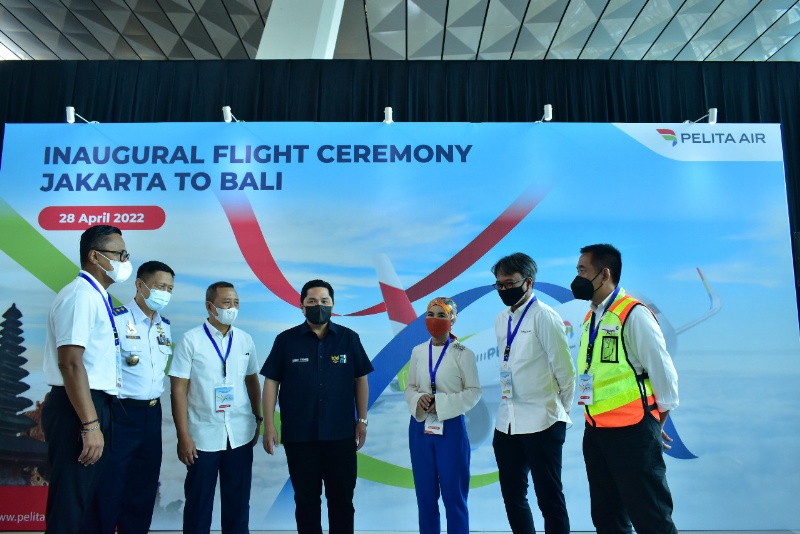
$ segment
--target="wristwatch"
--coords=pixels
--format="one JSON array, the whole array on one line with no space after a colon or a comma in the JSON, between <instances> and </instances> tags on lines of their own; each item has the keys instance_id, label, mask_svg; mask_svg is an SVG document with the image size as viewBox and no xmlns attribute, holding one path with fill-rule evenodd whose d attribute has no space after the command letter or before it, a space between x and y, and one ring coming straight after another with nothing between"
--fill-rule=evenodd
<instances>
[{"instance_id":1,"label":"wristwatch","mask_svg":"<svg viewBox=\"0 0 800 534\"><path fill-rule=\"evenodd\" d=\"M358 418L357 421L357 423L362 423L366 426L364 427L368 426L368 419L364 418Z\"/></svg>"},{"instance_id":2,"label":"wristwatch","mask_svg":"<svg viewBox=\"0 0 800 534\"><path fill-rule=\"evenodd\" d=\"M259 424L263 423L264 419L263 417L254 414L258 424Z\"/></svg>"}]
</instances>

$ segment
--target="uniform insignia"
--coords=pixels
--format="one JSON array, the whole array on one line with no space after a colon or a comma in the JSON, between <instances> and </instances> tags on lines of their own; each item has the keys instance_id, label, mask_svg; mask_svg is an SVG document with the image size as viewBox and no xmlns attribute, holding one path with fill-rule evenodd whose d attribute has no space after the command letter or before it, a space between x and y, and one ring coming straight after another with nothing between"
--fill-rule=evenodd
<instances>
[{"instance_id":1,"label":"uniform insignia","mask_svg":"<svg viewBox=\"0 0 800 534\"><path fill-rule=\"evenodd\" d=\"M126 328L127 326L126 337L134 339L138 337L138 333L132 320L130 319L129 319L126 326Z\"/></svg>"},{"instance_id":2,"label":"uniform insignia","mask_svg":"<svg viewBox=\"0 0 800 534\"><path fill-rule=\"evenodd\" d=\"M332 355L331 358L332 363L336 364L339 363L340 359L340 356L338 355Z\"/></svg>"},{"instance_id":3,"label":"uniform insignia","mask_svg":"<svg viewBox=\"0 0 800 534\"><path fill-rule=\"evenodd\" d=\"M161 317L161 321L166 324L168 325L172 324L169 322L171 321L166 318L162 316Z\"/></svg>"},{"instance_id":4,"label":"uniform insignia","mask_svg":"<svg viewBox=\"0 0 800 534\"><path fill-rule=\"evenodd\" d=\"M128 310L124 307L126 306L119 306L121 307L114 308L112 312L114 316L124 315L122 314L128 313Z\"/></svg>"}]
</instances>

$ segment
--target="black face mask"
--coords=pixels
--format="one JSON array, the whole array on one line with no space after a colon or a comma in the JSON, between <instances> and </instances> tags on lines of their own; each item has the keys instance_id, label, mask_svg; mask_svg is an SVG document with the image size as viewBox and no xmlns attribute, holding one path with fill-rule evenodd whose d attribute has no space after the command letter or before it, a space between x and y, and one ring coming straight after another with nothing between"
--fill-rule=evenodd
<instances>
[{"instance_id":1,"label":"black face mask","mask_svg":"<svg viewBox=\"0 0 800 534\"><path fill-rule=\"evenodd\" d=\"M593 282L603 271L590 280L580 276L576 276L576 277L571 284L571 289L575 299L584 300L591 300L596 290L593 286Z\"/></svg>"},{"instance_id":2,"label":"black face mask","mask_svg":"<svg viewBox=\"0 0 800 534\"><path fill-rule=\"evenodd\" d=\"M520 286L502 290L498 290L498 294L505 305L510 307L518 303L523 297L527 291L525 288L525 282Z\"/></svg>"},{"instance_id":3,"label":"black face mask","mask_svg":"<svg viewBox=\"0 0 800 534\"><path fill-rule=\"evenodd\" d=\"M332 306L315 305L317 306L305 306L305 315L309 323L317 325L322 325L329 322L332 314Z\"/></svg>"}]
</instances>

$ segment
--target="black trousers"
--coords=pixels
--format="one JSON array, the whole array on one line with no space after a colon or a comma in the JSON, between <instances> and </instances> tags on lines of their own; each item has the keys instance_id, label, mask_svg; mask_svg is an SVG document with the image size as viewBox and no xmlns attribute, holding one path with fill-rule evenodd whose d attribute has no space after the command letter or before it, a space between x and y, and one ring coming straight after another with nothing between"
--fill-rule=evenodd
<instances>
[{"instance_id":1,"label":"black trousers","mask_svg":"<svg viewBox=\"0 0 800 534\"><path fill-rule=\"evenodd\" d=\"M638 534L678 534L672 519L673 502L666 478L666 467L663 457L660 423L647 414L641 422L633 426L618 428L593 428L587 424L584 432L583 449L590 491L592 519L598 534L626 534L631 532L631 524Z\"/></svg>"},{"instance_id":2,"label":"black trousers","mask_svg":"<svg viewBox=\"0 0 800 534\"><path fill-rule=\"evenodd\" d=\"M184 486L186 500L183 517L183 534L208 534L211 528L214 499L218 476L219 478L221 514L221 533L226 534L248 534L253 455L254 446L251 442L233 449L228 442L227 450L217 451L199 451L193 465L187 467L187 473Z\"/></svg>"},{"instance_id":3,"label":"black trousers","mask_svg":"<svg viewBox=\"0 0 800 534\"><path fill-rule=\"evenodd\" d=\"M557 422L543 431L526 434L506 434L495 430L493 445L499 472L499 481L509 523L514 534L535 534L535 529L530 507L527 500L528 474L531 476L538 505L544 519L544 529L547 534L569 534L570 528L561 479L563 445L565 440L566 422Z\"/></svg>"},{"instance_id":4,"label":"black trousers","mask_svg":"<svg viewBox=\"0 0 800 534\"><path fill-rule=\"evenodd\" d=\"M160 401L152 407L146 404L121 399L112 403L112 410L114 421L114 441L108 454L108 463L101 478L101 490L96 493L86 525L85 534L113 534L117 527L120 534L148 534L157 494L162 455L162 437L161 433L162 409Z\"/></svg>"},{"instance_id":5,"label":"black trousers","mask_svg":"<svg viewBox=\"0 0 800 534\"><path fill-rule=\"evenodd\" d=\"M90 466L84 466L77 461L84 447L81 435L81 422L68 397L65 388L60 386L53 386L42 408L42 425L48 447L48 460L50 471L48 494L45 517L47 534L78 534L84 532L83 526L107 463L112 436L112 417L110 407L111 402L114 397L103 392L92 390L91 394L105 442L104 452L99 461Z\"/></svg>"},{"instance_id":6,"label":"black trousers","mask_svg":"<svg viewBox=\"0 0 800 534\"><path fill-rule=\"evenodd\" d=\"M354 530L354 513L353 498L357 475L356 445L353 438L343 440L284 443L290 477L294 489L296 508L295 512L298 534L321 534L321 498L323 483L328 506L329 534L352 534Z\"/></svg>"}]
</instances>

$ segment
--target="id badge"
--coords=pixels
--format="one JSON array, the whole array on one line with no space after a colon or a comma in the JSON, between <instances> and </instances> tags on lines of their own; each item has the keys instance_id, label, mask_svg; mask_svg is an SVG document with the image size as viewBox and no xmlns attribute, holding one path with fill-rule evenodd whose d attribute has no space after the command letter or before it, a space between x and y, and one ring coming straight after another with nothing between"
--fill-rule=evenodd
<instances>
[{"instance_id":1,"label":"id badge","mask_svg":"<svg viewBox=\"0 0 800 534\"><path fill-rule=\"evenodd\" d=\"M588 406L593 404L593 375L589 374L580 374L578 381L578 391L579 397L578 404L581 405Z\"/></svg>"},{"instance_id":2,"label":"id badge","mask_svg":"<svg viewBox=\"0 0 800 534\"><path fill-rule=\"evenodd\" d=\"M216 413L222 413L230 411L232 409L234 400L234 388L232 385L222 384L224 385L219 385L214 388L215 399L214 404Z\"/></svg>"},{"instance_id":3,"label":"id badge","mask_svg":"<svg viewBox=\"0 0 800 534\"><path fill-rule=\"evenodd\" d=\"M120 345L116 345L116 360L115 364L116 368L115 370L116 374L116 385L118 389L122 387L122 380L123 382L122 373L122 360L121 349Z\"/></svg>"},{"instance_id":4,"label":"id badge","mask_svg":"<svg viewBox=\"0 0 800 534\"><path fill-rule=\"evenodd\" d=\"M432 414L428 414L424 422L424 434L443 435L443 422L439 421L436 414L430 413Z\"/></svg>"},{"instance_id":5,"label":"id badge","mask_svg":"<svg viewBox=\"0 0 800 534\"><path fill-rule=\"evenodd\" d=\"M500 372L500 379L501 391L502 399L509 399L513 397L512 378L511 370L507 368L503 368Z\"/></svg>"}]
</instances>

